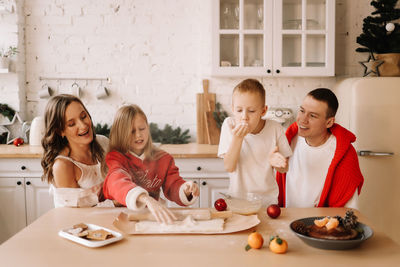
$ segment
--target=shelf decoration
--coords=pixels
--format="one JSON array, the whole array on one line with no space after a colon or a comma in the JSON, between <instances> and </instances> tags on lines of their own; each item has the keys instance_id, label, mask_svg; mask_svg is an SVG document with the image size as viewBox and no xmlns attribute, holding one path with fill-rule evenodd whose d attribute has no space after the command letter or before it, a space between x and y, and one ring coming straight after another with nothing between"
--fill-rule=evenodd
<instances>
[{"instance_id":1,"label":"shelf decoration","mask_svg":"<svg viewBox=\"0 0 400 267\"><path fill-rule=\"evenodd\" d=\"M164 129L159 129L157 124L153 123L150 123L150 130L153 142L164 144L186 144L188 143L190 138L189 131L188 129L182 132L181 128L179 127L178 127L174 129L171 125L167 124L165 125Z\"/></svg>"},{"instance_id":2,"label":"shelf decoration","mask_svg":"<svg viewBox=\"0 0 400 267\"><path fill-rule=\"evenodd\" d=\"M364 73L363 77L367 76L372 73L373 73L377 76L380 76L380 73L378 68L385 62L381 60L376 60L372 52L370 54L367 61L362 61L358 62L364 67Z\"/></svg>"},{"instance_id":3,"label":"shelf decoration","mask_svg":"<svg viewBox=\"0 0 400 267\"><path fill-rule=\"evenodd\" d=\"M400 8L396 8L398 0L378 0L374 1L371 1L370 5L377 9L370 14L372 15L363 19L363 32L357 37L356 42L362 46L356 49L356 52L366 52L373 53L375 58L383 61L380 68L379 75L382 76L400 76L400 23L397 22L400 18Z\"/></svg>"},{"instance_id":4,"label":"shelf decoration","mask_svg":"<svg viewBox=\"0 0 400 267\"><path fill-rule=\"evenodd\" d=\"M12 144L15 139L19 138L23 138L25 143L29 142L28 141L28 134L29 128L30 128L28 124L23 122L20 117L18 113L15 113L13 118L10 123L3 124L1 125L0 126L5 127L8 131L6 142L8 144Z\"/></svg>"}]
</instances>

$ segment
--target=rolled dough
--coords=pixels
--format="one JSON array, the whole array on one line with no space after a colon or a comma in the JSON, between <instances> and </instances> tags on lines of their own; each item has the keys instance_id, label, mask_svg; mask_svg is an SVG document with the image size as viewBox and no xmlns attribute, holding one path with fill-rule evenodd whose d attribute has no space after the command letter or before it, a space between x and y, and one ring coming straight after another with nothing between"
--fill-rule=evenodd
<instances>
[{"instance_id":1,"label":"rolled dough","mask_svg":"<svg viewBox=\"0 0 400 267\"><path fill-rule=\"evenodd\" d=\"M194 220L192 215L188 215L184 220L180 221L176 221L171 224L166 224L160 223L153 221L140 221L135 224L135 231L139 233L180 233L203 232L218 232L223 231L224 227L224 219L217 218L219 219L206 220L198 221Z\"/></svg>"}]
</instances>

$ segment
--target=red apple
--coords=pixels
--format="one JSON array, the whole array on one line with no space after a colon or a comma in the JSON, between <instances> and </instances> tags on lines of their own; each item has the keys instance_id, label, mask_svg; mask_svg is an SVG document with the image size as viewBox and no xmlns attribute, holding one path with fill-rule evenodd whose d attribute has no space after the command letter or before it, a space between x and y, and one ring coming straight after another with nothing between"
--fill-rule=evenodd
<instances>
[{"instance_id":1,"label":"red apple","mask_svg":"<svg viewBox=\"0 0 400 267\"><path fill-rule=\"evenodd\" d=\"M214 204L215 209L218 211L222 211L226 210L227 206L227 205L224 199L220 198L221 199L217 199Z\"/></svg>"},{"instance_id":2,"label":"red apple","mask_svg":"<svg viewBox=\"0 0 400 267\"><path fill-rule=\"evenodd\" d=\"M23 144L24 142L25 141L21 138L16 138L15 140L14 138L13 144L18 147L19 146Z\"/></svg>"},{"instance_id":3,"label":"red apple","mask_svg":"<svg viewBox=\"0 0 400 267\"><path fill-rule=\"evenodd\" d=\"M267 214L272 218L276 218L280 215L281 211L280 207L278 205L274 204L273 204L267 207Z\"/></svg>"}]
</instances>

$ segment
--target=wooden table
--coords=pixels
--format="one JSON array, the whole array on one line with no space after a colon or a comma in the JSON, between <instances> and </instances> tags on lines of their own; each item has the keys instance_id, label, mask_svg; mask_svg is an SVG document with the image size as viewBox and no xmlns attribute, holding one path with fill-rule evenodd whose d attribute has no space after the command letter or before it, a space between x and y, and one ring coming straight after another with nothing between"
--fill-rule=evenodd
<instances>
[{"instance_id":1,"label":"wooden table","mask_svg":"<svg viewBox=\"0 0 400 267\"><path fill-rule=\"evenodd\" d=\"M153 266L242 266L318 266L322 267L331 266L400 266L400 246L383 233L374 229L374 236L353 250L341 251L323 250L310 247L305 244L293 234L289 228L289 223L295 219L313 216L339 215L344 216L345 208L313 208L305 209L293 208L283 209L281 216L277 219L269 219L263 211L258 214L261 222L256 228L267 241L271 234L278 234L289 242L289 251L285 254L275 254L269 251L265 243L262 249L245 252L248 234L252 232L255 228L233 234L217 235L131 235L116 243L101 248L88 248L58 236L58 231L80 222L92 223L116 230L112 225L113 220L122 209L118 208L58 208L50 211L0 246L0 265L9 267L16 266L142 266L148 267ZM356 212L360 221L370 225L365 217Z\"/></svg>"}]
</instances>

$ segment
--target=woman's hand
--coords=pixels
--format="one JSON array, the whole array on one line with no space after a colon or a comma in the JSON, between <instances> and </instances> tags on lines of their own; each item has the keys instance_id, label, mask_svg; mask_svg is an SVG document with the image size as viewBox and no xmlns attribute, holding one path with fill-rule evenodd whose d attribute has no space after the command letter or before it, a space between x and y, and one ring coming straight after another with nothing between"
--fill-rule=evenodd
<instances>
[{"instance_id":1,"label":"woman's hand","mask_svg":"<svg viewBox=\"0 0 400 267\"><path fill-rule=\"evenodd\" d=\"M278 172L283 173L287 172L288 168L288 159L285 157L280 153L279 152L277 145L270 153L269 156L269 162L273 168L275 168Z\"/></svg>"},{"instance_id":2,"label":"woman's hand","mask_svg":"<svg viewBox=\"0 0 400 267\"><path fill-rule=\"evenodd\" d=\"M187 182L184 186L185 186L184 191L185 194L189 201L190 194L191 195L195 197L198 197L199 195L199 188L197 184L191 181Z\"/></svg>"},{"instance_id":3,"label":"woman's hand","mask_svg":"<svg viewBox=\"0 0 400 267\"><path fill-rule=\"evenodd\" d=\"M177 220L177 217L166 207L156 200L150 196L143 194L142 195L138 197L138 201L142 202L143 203L147 206L149 210L159 223L171 224L175 220Z\"/></svg>"}]
</instances>

